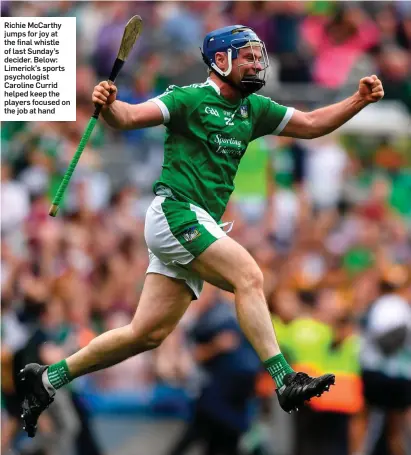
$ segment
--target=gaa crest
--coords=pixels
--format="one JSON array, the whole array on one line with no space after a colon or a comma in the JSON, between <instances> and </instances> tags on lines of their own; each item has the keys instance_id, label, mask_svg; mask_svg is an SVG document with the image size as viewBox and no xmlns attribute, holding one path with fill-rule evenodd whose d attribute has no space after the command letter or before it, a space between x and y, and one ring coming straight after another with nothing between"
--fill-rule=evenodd
<instances>
[{"instance_id":1,"label":"gaa crest","mask_svg":"<svg viewBox=\"0 0 411 455\"><path fill-rule=\"evenodd\" d=\"M242 105L240 108L240 113L242 118L248 118L248 109L247 105Z\"/></svg>"},{"instance_id":2,"label":"gaa crest","mask_svg":"<svg viewBox=\"0 0 411 455\"><path fill-rule=\"evenodd\" d=\"M200 231L195 227L190 227L182 233L183 238L188 242L191 242L197 238L201 235Z\"/></svg>"}]
</instances>

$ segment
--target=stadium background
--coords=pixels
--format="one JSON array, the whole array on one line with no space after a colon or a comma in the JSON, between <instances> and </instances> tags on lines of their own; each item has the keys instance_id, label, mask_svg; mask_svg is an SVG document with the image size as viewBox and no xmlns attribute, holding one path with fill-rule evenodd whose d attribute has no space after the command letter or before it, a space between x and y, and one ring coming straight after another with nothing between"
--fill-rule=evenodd
<instances>
[{"instance_id":1,"label":"stadium background","mask_svg":"<svg viewBox=\"0 0 411 455\"><path fill-rule=\"evenodd\" d=\"M391 308L410 303L411 255L411 2L24 2L2 1L2 16L73 16L77 18L77 122L3 122L1 126L1 171L2 395L2 447L4 453L83 454L167 454L190 418L190 407L201 386L202 370L195 357L195 343L187 336L199 315L198 306L229 303L232 297L207 287L200 303L194 303L172 338L154 352L146 353L113 368L75 381L53 413L42 420L38 438L29 442L19 430L12 379L13 365L36 358L51 363L69 354L102 331L127 323L134 313L148 262L143 236L144 213L152 197L151 185L161 168L164 127L121 133L99 123L76 171L58 218L47 217L48 207L92 111L90 100L93 86L109 73L125 23L134 14L142 15L146 29L117 82L120 99L137 103L161 93L169 84L184 85L204 80L207 74L199 53L203 35L212 29L234 23L252 26L265 42L270 56L270 80L263 92L282 104L309 109L333 102L355 91L359 78L374 73L382 79L386 93L384 101L369 107L335 134L309 142L267 137L251 144L241 164L234 195L224 218L236 221L231 235L250 250L264 272L267 297L284 351L294 365L301 364L315 372L330 368L341 380L340 391L316 402L298 417L286 415L277 407L272 385L264 375L258 376L252 426L242 438L243 453L282 455L317 453L342 454L410 454L411 412L405 394L396 399L406 412L393 412L388 398L385 410L363 396L363 370L375 368L366 349L373 330L383 332L404 322L398 310L369 325L370 309L387 297L399 296ZM384 373L411 380L411 345L407 343L390 359L397 365ZM402 439L401 425L408 426L408 439ZM377 394L388 395L387 388L377 389Z\"/></svg>"}]
</instances>

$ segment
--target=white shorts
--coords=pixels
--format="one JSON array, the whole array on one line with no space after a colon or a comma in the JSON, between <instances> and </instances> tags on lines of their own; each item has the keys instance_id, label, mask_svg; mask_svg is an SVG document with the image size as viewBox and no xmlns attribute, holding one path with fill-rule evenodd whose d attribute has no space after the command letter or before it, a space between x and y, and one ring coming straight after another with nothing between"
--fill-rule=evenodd
<instances>
[{"instance_id":1,"label":"white shorts","mask_svg":"<svg viewBox=\"0 0 411 455\"><path fill-rule=\"evenodd\" d=\"M218 239L227 234L205 210L187 202L182 202L160 196L156 196L147 211L145 222L145 238L149 253L149 265L146 273L156 273L183 280L192 291L196 299L200 295L203 285L203 280L186 266Z\"/></svg>"}]
</instances>

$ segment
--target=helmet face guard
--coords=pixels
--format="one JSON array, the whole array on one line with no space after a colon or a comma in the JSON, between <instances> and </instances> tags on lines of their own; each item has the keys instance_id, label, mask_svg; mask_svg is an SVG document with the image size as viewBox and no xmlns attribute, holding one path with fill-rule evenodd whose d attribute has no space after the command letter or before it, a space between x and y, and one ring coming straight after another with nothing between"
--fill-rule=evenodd
<instances>
[{"instance_id":1,"label":"helmet face guard","mask_svg":"<svg viewBox=\"0 0 411 455\"><path fill-rule=\"evenodd\" d=\"M259 90L265 85L266 71L269 65L269 60L264 42L260 40L253 30L245 26L237 25L216 30L207 35L204 40L203 49L202 53L204 62L223 80L238 89L245 97ZM222 71L216 64L215 59L216 52L226 52L228 59L228 67L226 71ZM239 64L234 62L238 57L239 51L244 48L249 48L252 53L254 61L249 61ZM241 70L243 66L249 67L254 65L255 75L241 77ZM233 70L238 71L241 78L241 82L235 85L228 77ZM256 49L260 50L261 54L261 58L257 60Z\"/></svg>"}]
</instances>

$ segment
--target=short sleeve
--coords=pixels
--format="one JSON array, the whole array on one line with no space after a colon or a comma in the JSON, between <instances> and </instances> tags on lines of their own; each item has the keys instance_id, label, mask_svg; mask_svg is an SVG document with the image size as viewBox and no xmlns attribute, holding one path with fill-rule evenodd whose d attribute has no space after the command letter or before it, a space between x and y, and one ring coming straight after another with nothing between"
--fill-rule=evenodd
<instances>
[{"instance_id":1,"label":"short sleeve","mask_svg":"<svg viewBox=\"0 0 411 455\"><path fill-rule=\"evenodd\" d=\"M148 100L158 105L162 112L164 120L164 124L168 126L178 123L178 119L184 116L186 111L187 102L189 97L188 91L183 88L173 85L168 87L166 91L162 94L156 97Z\"/></svg>"},{"instance_id":2,"label":"short sleeve","mask_svg":"<svg viewBox=\"0 0 411 455\"><path fill-rule=\"evenodd\" d=\"M294 108L287 107L279 104L267 97L259 95L255 95L252 100L252 105L255 116L253 134L253 139L271 134L275 135L279 135L293 115Z\"/></svg>"}]
</instances>

